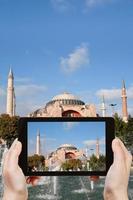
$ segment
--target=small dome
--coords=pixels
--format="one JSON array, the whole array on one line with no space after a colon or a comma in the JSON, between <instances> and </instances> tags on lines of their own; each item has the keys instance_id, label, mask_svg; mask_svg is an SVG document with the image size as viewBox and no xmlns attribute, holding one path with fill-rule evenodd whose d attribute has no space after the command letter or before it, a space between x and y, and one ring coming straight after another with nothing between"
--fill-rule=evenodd
<instances>
[{"instance_id":1,"label":"small dome","mask_svg":"<svg viewBox=\"0 0 133 200\"><path fill-rule=\"evenodd\" d=\"M75 147L73 145L69 144L64 144L60 146L61 148L68 147Z\"/></svg>"},{"instance_id":2,"label":"small dome","mask_svg":"<svg viewBox=\"0 0 133 200\"><path fill-rule=\"evenodd\" d=\"M84 105L86 104L82 101L76 96L70 93L66 92L63 93L55 96L54 95L53 99L46 104L46 107L51 104L52 104L56 102L58 102L63 105Z\"/></svg>"},{"instance_id":3,"label":"small dome","mask_svg":"<svg viewBox=\"0 0 133 200\"><path fill-rule=\"evenodd\" d=\"M52 100L56 100L67 99L75 100L79 100L79 98L70 93L66 92L63 93L55 96L54 96Z\"/></svg>"},{"instance_id":4,"label":"small dome","mask_svg":"<svg viewBox=\"0 0 133 200\"><path fill-rule=\"evenodd\" d=\"M58 149L63 149L61 148L66 149L71 149L71 150L73 149L77 149L74 145L70 144L65 144L61 145Z\"/></svg>"}]
</instances>

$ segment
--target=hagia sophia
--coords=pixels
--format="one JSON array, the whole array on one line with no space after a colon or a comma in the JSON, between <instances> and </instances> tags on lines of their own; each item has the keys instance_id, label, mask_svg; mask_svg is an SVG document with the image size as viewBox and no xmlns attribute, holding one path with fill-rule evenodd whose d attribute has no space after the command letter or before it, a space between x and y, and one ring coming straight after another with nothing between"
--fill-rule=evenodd
<instances>
[{"instance_id":1,"label":"hagia sophia","mask_svg":"<svg viewBox=\"0 0 133 200\"><path fill-rule=\"evenodd\" d=\"M89 151L91 150L87 147L84 149L79 149L75 146L72 144L62 144L55 150L47 154L45 161L45 165L50 171L55 170L60 170L61 165L67 160L74 159L79 159L82 163L86 165L88 160L89 160L91 155ZM41 155L42 154L41 149L41 144L42 146L40 135L40 131L37 132L36 142L35 140L36 145L36 149L34 153L37 155ZM99 140L97 137L96 142L96 144L94 149L90 149L95 151L93 152L92 153L97 157L95 158L99 159L101 153L100 151L100 147ZM45 145L46 143L46 137L45 139ZM102 154L104 154L103 152Z\"/></svg>"},{"instance_id":2,"label":"hagia sophia","mask_svg":"<svg viewBox=\"0 0 133 200\"><path fill-rule=\"evenodd\" d=\"M34 111L27 116L32 117L97 117L101 116L97 113L96 109L96 106L93 104L86 104L85 102L78 98L74 95L67 92L64 92L64 93L56 95L43 107ZM63 161L64 159L69 157L73 158L84 157L84 153L71 144L62 144L62 146L60 147L48 157L46 165L50 165L47 163L52 162L54 162L54 160L60 157L61 157ZM12 69L10 69L8 77L7 92L7 106L6 113L10 115L11 116L15 116L16 108L15 88L14 85L14 77ZM127 100L127 99L125 83L123 80L121 97L122 103L122 118L124 122L128 122ZM36 143L36 148L35 153L39 155L40 155L40 134L37 134ZM104 97L101 106L102 113L102 117L106 117L106 107L104 99ZM98 159L99 155L99 149L100 145L99 144L99 140L96 140L96 144L95 153Z\"/></svg>"},{"instance_id":3,"label":"hagia sophia","mask_svg":"<svg viewBox=\"0 0 133 200\"><path fill-rule=\"evenodd\" d=\"M81 117L98 117L99 115L96 110L96 106L93 104L87 104L74 95L67 92L64 92L64 93L54 96L45 106L34 111L33 112L28 114L29 117ZM7 106L6 113L10 115L10 116L14 116L16 111L16 101L15 92L14 81L14 77L12 69L10 69L8 77L7 94ZM127 99L125 83L123 80L121 96L122 104L122 118L124 122L128 122ZM104 97L101 106L102 113L102 117L106 117L106 107L104 99Z\"/></svg>"},{"instance_id":4,"label":"hagia sophia","mask_svg":"<svg viewBox=\"0 0 133 200\"><path fill-rule=\"evenodd\" d=\"M85 162L87 159L87 158L83 151L78 149L73 145L69 144L64 144L60 146L56 149L56 151L50 153L50 155L48 155L45 161L45 166L52 169L50 169L51 171L54 167L54 171L56 168L56 170L60 170L60 166L67 160L72 159L79 159L83 161L81 162Z\"/></svg>"}]
</instances>

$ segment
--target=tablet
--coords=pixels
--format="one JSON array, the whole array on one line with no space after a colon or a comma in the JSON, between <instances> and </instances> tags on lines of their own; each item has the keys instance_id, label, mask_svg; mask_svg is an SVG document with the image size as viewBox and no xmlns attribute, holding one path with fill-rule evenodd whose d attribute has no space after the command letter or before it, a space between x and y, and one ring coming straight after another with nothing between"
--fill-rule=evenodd
<instances>
[{"instance_id":1,"label":"tablet","mask_svg":"<svg viewBox=\"0 0 133 200\"><path fill-rule=\"evenodd\" d=\"M77 175L90 176L92 175L103 176L107 174L107 172L113 161L113 154L111 146L114 138L114 119L110 117L92 117L94 118L86 117L70 118L60 117L30 118L20 118L18 128L19 136L19 140L22 144L22 151L19 158L19 164L23 171L26 176L40 176Z\"/></svg>"}]
</instances>

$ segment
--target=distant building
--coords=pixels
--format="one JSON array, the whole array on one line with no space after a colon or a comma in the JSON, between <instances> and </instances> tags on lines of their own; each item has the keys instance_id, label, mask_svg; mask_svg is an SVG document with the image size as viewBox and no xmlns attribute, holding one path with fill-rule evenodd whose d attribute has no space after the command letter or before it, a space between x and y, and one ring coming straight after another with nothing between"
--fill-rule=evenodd
<instances>
[{"instance_id":1,"label":"distant building","mask_svg":"<svg viewBox=\"0 0 133 200\"><path fill-rule=\"evenodd\" d=\"M15 116L16 102L15 92L14 87L14 77L12 69L10 68L9 74L8 77L7 93L7 104L6 113L10 115L11 117L14 116Z\"/></svg>"},{"instance_id":2,"label":"distant building","mask_svg":"<svg viewBox=\"0 0 133 200\"><path fill-rule=\"evenodd\" d=\"M128 117L127 104L127 98L126 89L125 82L123 79L122 92L122 97L121 95L122 101L122 115L123 121L127 123L128 121Z\"/></svg>"},{"instance_id":3,"label":"distant building","mask_svg":"<svg viewBox=\"0 0 133 200\"><path fill-rule=\"evenodd\" d=\"M74 145L68 144L65 144L61 145L61 146L57 148L57 150L53 152L48 155L45 161L45 163L47 167L54 166L62 166L60 165L66 161L66 160L75 159L79 159L83 161L88 159L87 158L83 151L79 149L77 149Z\"/></svg>"},{"instance_id":4,"label":"distant building","mask_svg":"<svg viewBox=\"0 0 133 200\"><path fill-rule=\"evenodd\" d=\"M96 108L94 104L85 104L84 102L74 95L67 92L63 93L53 97L53 99L48 102L45 106L41 108L36 110L28 115L30 117L94 117L99 116L96 111ZM15 116L16 114L16 99L14 85L14 76L11 67L8 75L7 94L7 98L6 113L10 115L11 116ZM128 122L128 113L127 98L125 82L123 79L122 90L122 96L121 94L122 102L122 117L124 122ZM106 110L105 99L103 95L102 105L101 103L101 105L102 117L106 117L106 113L107 109Z\"/></svg>"},{"instance_id":5,"label":"distant building","mask_svg":"<svg viewBox=\"0 0 133 200\"><path fill-rule=\"evenodd\" d=\"M100 146L99 143L99 139L97 137L96 144L96 156L98 160L100 155L99 150Z\"/></svg>"},{"instance_id":6,"label":"distant building","mask_svg":"<svg viewBox=\"0 0 133 200\"><path fill-rule=\"evenodd\" d=\"M39 155L41 154L41 148L40 135L40 131L38 130L36 141L36 154Z\"/></svg>"},{"instance_id":7,"label":"distant building","mask_svg":"<svg viewBox=\"0 0 133 200\"><path fill-rule=\"evenodd\" d=\"M46 104L46 106L37 110L32 113L29 114L30 117L67 117L95 117L97 116L96 111L95 105L93 104L86 104L81 100L72 94L65 92L63 93L53 97L53 99Z\"/></svg>"},{"instance_id":8,"label":"distant building","mask_svg":"<svg viewBox=\"0 0 133 200\"><path fill-rule=\"evenodd\" d=\"M102 117L106 117L106 112L105 99L103 94L102 100L101 109L102 113Z\"/></svg>"}]
</instances>

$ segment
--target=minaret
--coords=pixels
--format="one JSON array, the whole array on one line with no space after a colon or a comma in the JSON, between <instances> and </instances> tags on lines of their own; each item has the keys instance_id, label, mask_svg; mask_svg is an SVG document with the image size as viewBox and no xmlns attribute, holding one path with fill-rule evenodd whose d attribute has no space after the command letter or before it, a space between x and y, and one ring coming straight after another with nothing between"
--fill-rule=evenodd
<instances>
[{"instance_id":1,"label":"minaret","mask_svg":"<svg viewBox=\"0 0 133 200\"><path fill-rule=\"evenodd\" d=\"M16 99L15 90L14 92L13 105L13 116L17 115L16 114Z\"/></svg>"},{"instance_id":2,"label":"minaret","mask_svg":"<svg viewBox=\"0 0 133 200\"><path fill-rule=\"evenodd\" d=\"M41 151L40 153L40 131L38 130L36 141L36 154L39 155L40 155Z\"/></svg>"},{"instance_id":3,"label":"minaret","mask_svg":"<svg viewBox=\"0 0 133 200\"><path fill-rule=\"evenodd\" d=\"M127 104L127 98L126 91L125 82L123 79L122 90L122 97L121 95L122 101L122 115L123 121L127 123L128 121L128 117Z\"/></svg>"},{"instance_id":4,"label":"minaret","mask_svg":"<svg viewBox=\"0 0 133 200\"><path fill-rule=\"evenodd\" d=\"M6 113L10 115L10 116L14 116L15 115L14 104L14 78L13 73L11 67L9 73L8 78L7 93L7 108Z\"/></svg>"},{"instance_id":5,"label":"minaret","mask_svg":"<svg viewBox=\"0 0 133 200\"><path fill-rule=\"evenodd\" d=\"M99 139L97 137L96 144L96 156L98 160L99 158Z\"/></svg>"},{"instance_id":6,"label":"minaret","mask_svg":"<svg viewBox=\"0 0 133 200\"><path fill-rule=\"evenodd\" d=\"M102 117L106 117L106 112L105 99L103 94L101 107L102 113Z\"/></svg>"}]
</instances>

